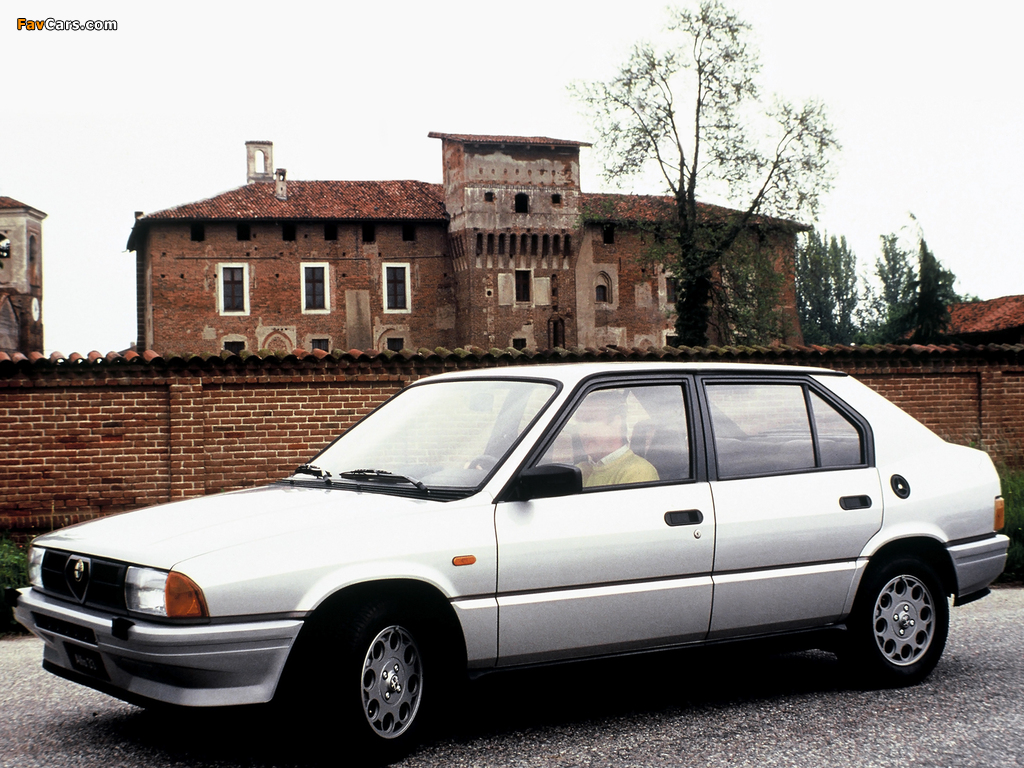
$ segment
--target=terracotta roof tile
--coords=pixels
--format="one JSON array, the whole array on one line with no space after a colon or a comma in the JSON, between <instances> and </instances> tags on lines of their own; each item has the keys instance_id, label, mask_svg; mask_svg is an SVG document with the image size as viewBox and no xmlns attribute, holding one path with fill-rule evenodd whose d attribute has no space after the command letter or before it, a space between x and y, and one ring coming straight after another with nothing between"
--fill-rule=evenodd
<instances>
[{"instance_id":1,"label":"terracotta roof tile","mask_svg":"<svg viewBox=\"0 0 1024 768\"><path fill-rule=\"evenodd\" d=\"M429 132L427 137L456 141L464 143L491 144L545 145L554 146L591 147L590 143L571 140L558 139L547 137L536 137L514 136L457 134L438 132Z\"/></svg>"},{"instance_id":2,"label":"terracotta roof tile","mask_svg":"<svg viewBox=\"0 0 1024 768\"><path fill-rule=\"evenodd\" d=\"M442 186L418 181L287 181L287 200L280 200L275 197L275 182L254 182L211 198L166 209L145 215L139 221L178 219L208 220L229 219L321 219L446 221Z\"/></svg>"},{"instance_id":3,"label":"terracotta roof tile","mask_svg":"<svg viewBox=\"0 0 1024 768\"><path fill-rule=\"evenodd\" d=\"M31 207L26 204L12 198L5 196L0 196L0 209L7 209L26 208Z\"/></svg>"},{"instance_id":4,"label":"terracotta roof tile","mask_svg":"<svg viewBox=\"0 0 1024 768\"><path fill-rule=\"evenodd\" d=\"M1012 295L985 301L955 304L950 307L951 314L949 332L955 334L988 333L1024 327L1024 295Z\"/></svg>"},{"instance_id":5,"label":"terracotta roof tile","mask_svg":"<svg viewBox=\"0 0 1024 768\"><path fill-rule=\"evenodd\" d=\"M585 221L655 222L669 217L675 205L675 199L669 196L599 193L581 193L581 214ZM706 203L697 203L698 218L704 222L737 214L737 210ZM752 220L753 225L766 224L790 228L796 231L804 231L811 228L798 222L766 216L755 216Z\"/></svg>"}]
</instances>

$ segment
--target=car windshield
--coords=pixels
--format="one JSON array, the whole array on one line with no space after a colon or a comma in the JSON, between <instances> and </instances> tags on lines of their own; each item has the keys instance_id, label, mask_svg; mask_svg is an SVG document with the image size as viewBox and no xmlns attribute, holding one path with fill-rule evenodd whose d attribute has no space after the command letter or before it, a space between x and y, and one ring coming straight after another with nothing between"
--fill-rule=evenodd
<instances>
[{"instance_id":1,"label":"car windshield","mask_svg":"<svg viewBox=\"0 0 1024 768\"><path fill-rule=\"evenodd\" d=\"M470 489L479 485L551 399L557 389L551 382L481 379L437 382L409 387L359 423L310 462L315 469L302 471L329 473L330 478L418 486Z\"/></svg>"}]
</instances>

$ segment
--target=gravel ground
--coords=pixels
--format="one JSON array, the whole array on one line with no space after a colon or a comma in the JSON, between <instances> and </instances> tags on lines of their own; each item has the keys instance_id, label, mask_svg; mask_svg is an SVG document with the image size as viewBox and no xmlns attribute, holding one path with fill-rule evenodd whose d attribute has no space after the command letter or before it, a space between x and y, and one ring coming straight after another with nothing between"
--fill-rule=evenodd
<instances>
[{"instance_id":1,"label":"gravel ground","mask_svg":"<svg viewBox=\"0 0 1024 768\"><path fill-rule=\"evenodd\" d=\"M943 660L927 682L909 689L864 692L851 685L832 656L818 652L768 656L740 646L728 651L657 654L610 662L579 664L487 677L468 687L463 706L445 713L446 728L397 765L413 766L730 766L833 766L968 767L1024 766L1024 589L999 589L984 600L952 611L950 638ZM262 708L183 714L141 710L49 675L40 669L41 643L33 638L0 639L0 765L26 767L302 766L321 762L303 748L310 734L283 731ZM339 744L335 756L337 765L363 765Z\"/></svg>"}]
</instances>

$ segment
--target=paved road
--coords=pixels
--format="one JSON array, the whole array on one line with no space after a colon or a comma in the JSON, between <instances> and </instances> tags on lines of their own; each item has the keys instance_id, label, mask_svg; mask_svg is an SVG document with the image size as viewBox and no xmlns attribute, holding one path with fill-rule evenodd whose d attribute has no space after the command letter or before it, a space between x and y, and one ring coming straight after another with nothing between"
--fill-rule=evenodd
<instances>
[{"instance_id":1,"label":"paved road","mask_svg":"<svg viewBox=\"0 0 1024 768\"><path fill-rule=\"evenodd\" d=\"M952 611L950 639L944 658L929 680L916 688L866 693L848 685L832 656L816 652L786 655L679 653L640 657L612 663L584 664L491 677L470 686L464 708L448 713L452 726L399 764L405 766L699 766L916 767L1024 766L1024 589L1000 589L984 600ZM304 734L282 733L252 710L184 717L140 710L48 675L39 669L41 644L33 639L0 640L0 766L93 767L304 766L313 758L297 747ZM357 765L339 746L339 765Z\"/></svg>"}]
</instances>

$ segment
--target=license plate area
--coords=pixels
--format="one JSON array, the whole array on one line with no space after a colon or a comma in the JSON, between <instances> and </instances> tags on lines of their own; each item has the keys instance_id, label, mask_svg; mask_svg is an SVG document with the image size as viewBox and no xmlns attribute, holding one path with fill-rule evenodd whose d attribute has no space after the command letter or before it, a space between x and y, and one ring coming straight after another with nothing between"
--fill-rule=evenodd
<instances>
[{"instance_id":1,"label":"license plate area","mask_svg":"<svg viewBox=\"0 0 1024 768\"><path fill-rule=\"evenodd\" d=\"M72 667L77 672L102 680L109 680L102 658L98 652L65 642L64 647Z\"/></svg>"}]
</instances>

